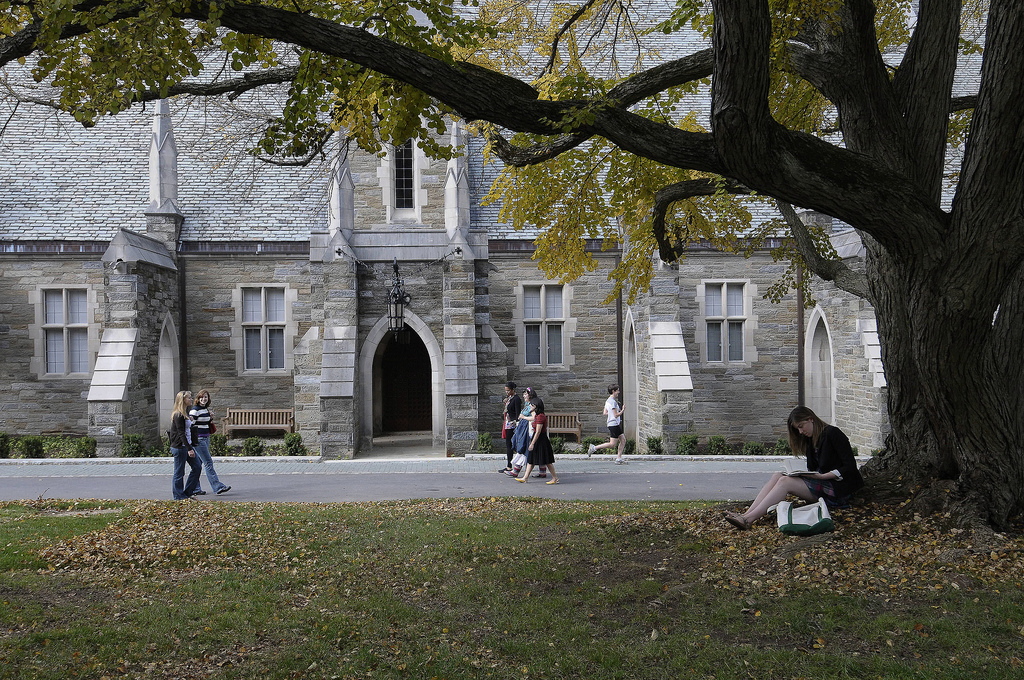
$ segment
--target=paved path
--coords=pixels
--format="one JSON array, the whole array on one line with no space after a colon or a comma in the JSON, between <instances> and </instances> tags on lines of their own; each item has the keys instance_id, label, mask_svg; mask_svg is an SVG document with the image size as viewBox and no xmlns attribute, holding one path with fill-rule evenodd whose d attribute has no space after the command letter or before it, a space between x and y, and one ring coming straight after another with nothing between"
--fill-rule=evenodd
<instances>
[{"instance_id":1,"label":"paved path","mask_svg":"<svg viewBox=\"0 0 1024 680\"><path fill-rule=\"evenodd\" d=\"M560 456L556 465L562 483L548 486L535 478L525 485L496 472L504 464L504 456L473 456L462 458L388 456L339 461L323 461L314 457L292 458L215 458L218 476L233 487L229 493L200 497L207 501L284 501L317 502L360 501L452 497L533 496L580 500L750 500L772 472L782 467L777 457L635 457L626 465L614 465L611 456L586 457L578 454ZM171 463L168 458L154 459L0 460L0 500L47 498L170 499ZM211 491L204 475L203 489Z\"/></svg>"}]
</instances>

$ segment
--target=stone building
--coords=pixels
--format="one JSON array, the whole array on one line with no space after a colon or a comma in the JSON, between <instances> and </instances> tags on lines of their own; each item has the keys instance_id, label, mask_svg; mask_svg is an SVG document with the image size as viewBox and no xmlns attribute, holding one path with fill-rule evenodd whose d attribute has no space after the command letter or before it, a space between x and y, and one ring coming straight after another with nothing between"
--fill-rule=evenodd
<instances>
[{"instance_id":1,"label":"stone building","mask_svg":"<svg viewBox=\"0 0 1024 680\"><path fill-rule=\"evenodd\" d=\"M430 432L434 446L456 456L475 450L479 432L499 436L502 386L508 380L537 389L550 412L580 412L585 434L605 434L601 409L608 383L622 383L628 433L643 451L648 436L661 436L668 451L683 433L771 444L784 435L784 418L800 398L845 430L862 450L881 447L885 428L885 386L871 307L819 281L814 285L817 307L801 312L794 295L775 305L761 296L783 269L765 250L747 258L695 247L679 264L658 263L653 285L633 304L603 302L612 288L606 277L619 253L587 244L603 267L568 284L547 279L535 266L531 236L509 231L480 200L490 181L477 144L453 124L442 141L464 151L447 163L428 159L412 141L381 158L353 151L318 167L266 167L252 175L205 144L219 130L205 119L162 103L82 129L38 110L12 117L0 143L0 379L11 388L0 392L0 430L13 434L70 433L96 436L102 454L117 455L123 434L142 433L152 444L167 427L174 394L180 389L210 389L216 416L226 408L292 408L306 447L331 459L356 456L373 448L374 438L389 432ZM404 310L405 332L389 331L388 297L396 267L410 299ZM841 254L855 262L860 255L854 233L837 234Z\"/></svg>"}]
</instances>

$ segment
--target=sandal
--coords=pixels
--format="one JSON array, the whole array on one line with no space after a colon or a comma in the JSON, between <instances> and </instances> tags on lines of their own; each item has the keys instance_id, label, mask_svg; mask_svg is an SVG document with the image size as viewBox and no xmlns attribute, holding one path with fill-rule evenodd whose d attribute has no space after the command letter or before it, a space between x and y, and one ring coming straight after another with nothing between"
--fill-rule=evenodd
<instances>
[{"instance_id":1,"label":"sandal","mask_svg":"<svg viewBox=\"0 0 1024 680\"><path fill-rule=\"evenodd\" d=\"M751 529L752 524L746 520L739 514L731 512L727 512L723 514L726 521L727 521L739 530L747 530Z\"/></svg>"},{"instance_id":2,"label":"sandal","mask_svg":"<svg viewBox=\"0 0 1024 680\"><path fill-rule=\"evenodd\" d=\"M553 480L546 481L545 484L549 485L558 484L560 480L556 479L551 479Z\"/></svg>"}]
</instances>

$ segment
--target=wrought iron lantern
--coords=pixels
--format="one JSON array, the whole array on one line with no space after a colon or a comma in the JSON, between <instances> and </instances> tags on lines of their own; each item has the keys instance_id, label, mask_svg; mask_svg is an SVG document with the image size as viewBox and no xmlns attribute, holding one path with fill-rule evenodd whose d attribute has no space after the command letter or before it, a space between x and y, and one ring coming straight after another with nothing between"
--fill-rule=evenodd
<instances>
[{"instance_id":1,"label":"wrought iron lantern","mask_svg":"<svg viewBox=\"0 0 1024 680\"><path fill-rule=\"evenodd\" d=\"M404 312L405 307L411 301L411 297L403 288L403 282L399 274L399 268L397 262L397 258L395 258L393 263L394 277L391 288L388 295L388 306L389 328L397 341L405 329Z\"/></svg>"}]
</instances>

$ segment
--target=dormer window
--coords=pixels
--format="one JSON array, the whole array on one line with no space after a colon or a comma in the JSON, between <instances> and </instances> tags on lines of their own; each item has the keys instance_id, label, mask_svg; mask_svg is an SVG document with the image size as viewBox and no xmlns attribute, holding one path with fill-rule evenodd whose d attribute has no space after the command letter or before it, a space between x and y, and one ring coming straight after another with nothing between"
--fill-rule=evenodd
<instances>
[{"instance_id":1,"label":"dormer window","mask_svg":"<svg viewBox=\"0 0 1024 680\"><path fill-rule=\"evenodd\" d=\"M378 173L387 222L418 223L422 218L422 211L427 202L427 194L423 187L422 173L427 164L426 158L418 148L414 140L410 139L401 144L391 146L381 162Z\"/></svg>"},{"instance_id":2,"label":"dormer window","mask_svg":"<svg viewBox=\"0 0 1024 680\"><path fill-rule=\"evenodd\" d=\"M412 140L407 140L404 144L395 147L394 162L394 206L396 210L410 210L415 208L414 182L415 178L414 168L413 145Z\"/></svg>"}]
</instances>

